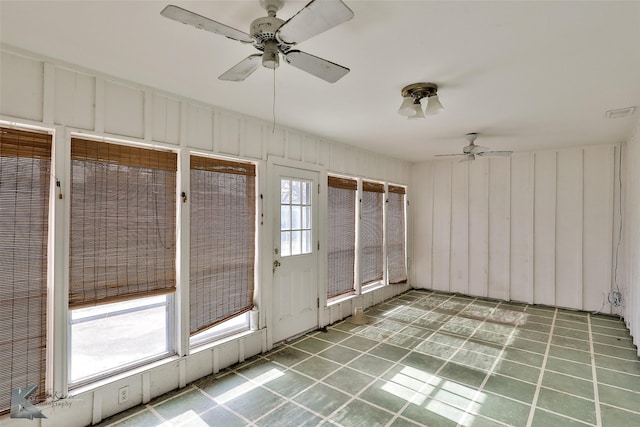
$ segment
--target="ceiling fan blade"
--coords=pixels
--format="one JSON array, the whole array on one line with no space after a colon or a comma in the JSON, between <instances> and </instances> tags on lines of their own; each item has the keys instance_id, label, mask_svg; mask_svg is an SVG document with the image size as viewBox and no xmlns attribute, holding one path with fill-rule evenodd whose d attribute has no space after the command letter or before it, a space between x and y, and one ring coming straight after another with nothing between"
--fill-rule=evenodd
<instances>
[{"instance_id":1,"label":"ceiling fan blade","mask_svg":"<svg viewBox=\"0 0 640 427\"><path fill-rule=\"evenodd\" d=\"M318 57L296 50L291 50L285 56L286 62L297 68L309 73L330 83L334 83L335 82L347 74L350 70L347 68Z\"/></svg>"},{"instance_id":2,"label":"ceiling fan blade","mask_svg":"<svg viewBox=\"0 0 640 427\"><path fill-rule=\"evenodd\" d=\"M498 157L506 157L511 156L513 152L511 151L483 151L485 152L476 153L477 156Z\"/></svg>"},{"instance_id":3,"label":"ceiling fan blade","mask_svg":"<svg viewBox=\"0 0 640 427\"><path fill-rule=\"evenodd\" d=\"M245 80L248 76L252 74L261 64L262 54L254 54L246 58L218 77L219 80L233 81L237 82Z\"/></svg>"},{"instance_id":4,"label":"ceiling fan blade","mask_svg":"<svg viewBox=\"0 0 640 427\"><path fill-rule=\"evenodd\" d=\"M341 0L313 0L281 26L276 33L277 38L282 42L291 45L299 43L353 18L354 14Z\"/></svg>"},{"instance_id":5,"label":"ceiling fan blade","mask_svg":"<svg viewBox=\"0 0 640 427\"><path fill-rule=\"evenodd\" d=\"M480 153L481 152L489 151L490 149L489 147L485 147L476 145L473 145L473 146L469 152L469 153L476 154Z\"/></svg>"},{"instance_id":6,"label":"ceiling fan blade","mask_svg":"<svg viewBox=\"0 0 640 427\"><path fill-rule=\"evenodd\" d=\"M168 5L162 10L160 14L165 17L173 20L218 34L222 35L226 37L246 43L254 43L255 41L249 34L192 12L174 5Z\"/></svg>"},{"instance_id":7,"label":"ceiling fan blade","mask_svg":"<svg viewBox=\"0 0 640 427\"><path fill-rule=\"evenodd\" d=\"M440 155L435 155L433 156L440 157L444 157L461 156L466 156L469 154L438 154Z\"/></svg>"}]
</instances>

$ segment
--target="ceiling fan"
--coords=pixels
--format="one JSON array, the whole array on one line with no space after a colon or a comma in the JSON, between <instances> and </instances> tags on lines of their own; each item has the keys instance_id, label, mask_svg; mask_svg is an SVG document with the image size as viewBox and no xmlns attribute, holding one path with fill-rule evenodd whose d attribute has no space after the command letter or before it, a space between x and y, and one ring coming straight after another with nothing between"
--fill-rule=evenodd
<instances>
[{"instance_id":1,"label":"ceiling fan","mask_svg":"<svg viewBox=\"0 0 640 427\"><path fill-rule=\"evenodd\" d=\"M463 153L457 154L451 154L435 155L438 156L464 156L466 157L460 161L462 162L467 161L471 161L475 160L476 156L487 157L487 156L502 157L510 156L513 152L511 151L491 151L490 148L481 146L475 145L475 141L478 135L477 133L467 133L466 137L470 144L464 147L463 148Z\"/></svg>"},{"instance_id":2,"label":"ceiling fan","mask_svg":"<svg viewBox=\"0 0 640 427\"><path fill-rule=\"evenodd\" d=\"M219 76L219 80L234 81L243 81L261 65L274 70L279 64L279 55L282 54L286 62L329 83L334 83L349 72L348 68L292 48L297 44L351 19L355 14L340 0L313 0L287 21L277 18L275 13L283 7L284 0L260 0L261 6L265 8L268 16L255 19L251 24L249 34L174 5L168 5L161 11L161 15L167 18L221 35L245 43L250 43L262 53L251 55Z\"/></svg>"}]
</instances>

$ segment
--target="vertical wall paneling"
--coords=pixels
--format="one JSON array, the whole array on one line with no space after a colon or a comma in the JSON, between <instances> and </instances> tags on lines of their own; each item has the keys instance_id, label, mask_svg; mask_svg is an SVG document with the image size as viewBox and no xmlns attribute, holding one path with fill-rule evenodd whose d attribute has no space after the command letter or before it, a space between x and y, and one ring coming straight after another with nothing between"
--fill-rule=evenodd
<instances>
[{"instance_id":1,"label":"vertical wall paneling","mask_svg":"<svg viewBox=\"0 0 640 427\"><path fill-rule=\"evenodd\" d=\"M180 144L181 126L181 106L179 101L163 96L155 94L151 94L152 111L151 112L151 138L155 141L177 144Z\"/></svg>"},{"instance_id":2,"label":"vertical wall paneling","mask_svg":"<svg viewBox=\"0 0 640 427\"><path fill-rule=\"evenodd\" d=\"M559 151L557 155L557 179L556 224L556 304L561 307L576 308L581 308L582 300L582 256L583 210L583 188L582 184L583 172L583 162L582 149Z\"/></svg>"},{"instance_id":3,"label":"vertical wall paneling","mask_svg":"<svg viewBox=\"0 0 640 427\"><path fill-rule=\"evenodd\" d=\"M492 158L489 162L489 275L488 297L509 300L510 277L510 158Z\"/></svg>"},{"instance_id":4,"label":"vertical wall paneling","mask_svg":"<svg viewBox=\"0 0 640 427\"><path fill-rule=\"evenodd\" d=\"M329 170L340 173L344 173L345 169L345 149L343 146L335 144L331 144L330 148L331 152Z\"/></svg>"},{"instance_id":5,"label":"vertical wall paneling","mask_svg":"<svg viewBox=\"0 0 640 427\"><path fill-rule=\"evenodd\" d=\"M140 89L120 84L106 79L104 86L104 130L109 133L133 137L142 139L144 135L144 91Z\"/></svg>"},{"instance_id":6,"label":"vertical wall paneling","mask_svg":"<svg viewBox=\"0 0 640 427\"><path fill-rule=\"evenodd\" d=\"M622 309L625 321L633 338L633 341L637 348L637 353L640 357L640 193L638 185L640 181L640 120L638 120L635 131L625 144L621 144L617 149L622 149L621 158L622 162L620 176L616 175L616 193L622 184L623 205L616 205L616 217L620 216L618 209L623 209L622 216L622 242L617 262L619 267L617 276L623 300L623 305L615 310ZM615 230L616 240L620 229L616 225Z\"/></svg>"},{"instance_id":7,"label":"vertical wall paneling","mask_svg":"<svg viewBox=\"0 0 640 427\"><path fill-rule=\"evenodd\" d=\"M330 145L325 141L320 140L318 144L317 151L317 164L325 167L329 167L330 163L331 155Z\"/></svg>"},{"instance_id":8,"label":"vertical wall paneling","mask_svg":"<svg viewBox=\"0 0 640 427\"><path fill-rule=\"evenodd\" d=\"M433 170L433 225L432 270L432 288L437 290L450 291L450 269L451 255L450 251L451 245L450 239L451 219L451 181L452 163L449 161L435 163Z\"/></svg>"},{"instance_id":9,"label":"vertical wall paneling","mask_svg":"<svg viewBox=\"0 0 640 427\"><path fill-rule=\"evenodd\" d=\"M302 160L302 135L298 134L299 133L289 131L286 135L286 158L293 160L300 161Z\"/></svg>"},{"instance_id":10,"label":"vertical wall paneling","mask_svg":"<svg viewBox=\"0 0 640 427\"><path fill-rule=\"evenodd\" d=\"M584 192L583 253L583 295L582 308L586 310L595 311L605 308L608 292L611 287L606 285L611 283L612 251L613 197L614 146L605 146L584 150Z\"/></svg>"},{"instance_id":11,"label":"vertical wall paneling","mask_svg":"<svg viewBox=\"0 0 640 427\"><path fill-rule=\"evenodd\" d=\"M318 162L317 146L317 142L315 138L310 136L304 136L302 148L302 161L306 163L313 164L317 164Z\"/></svg>"},{"instance_id":12,"label":"vertical wall paneling","mask_svg":"<svg viewBox=\"0 0 640 427\"><path fill-rule=\"evenodd\" d=\"M456 161L452 163L451 196L451 248L450 277L450 291L468 294L469 290L469 216L468 181L468 168L469 162L462 162Z\"/></svg>"},{"instance_id":13,"label":"vertical wall paneling","mask_svg":"<svg viewBox=\"0 0 640 427\"><path fill-rule=\"evenodd\" d=\"M528 153L514 154L511 158L511 217L510 242L511 246L510 279L510 300L533 303L533 238L534 190L533 186L534 156Z\"/></svg>"},{"instance_id":14,"label":"vertical wall paneling","mask_svg":"<svg viewBox=\"0 0 640 427\"><path fill-rule=\"evenodd\" d=\"M488 217L489 159L481 159L469 163L469 287L469 294L488 297L488 243L489 221Z\"/></svg>"},{"instance_id":15,"label":"vertical wall paneling","mask_svg":"<svg viewBox=\"0 0 640 427\"><path fill-rule=\"evenodd\" d=\"M244 120L243 123L243 129L244 151L243 155L253 159L263 159L262 145L262 128L259 124L252 121Z\"/></svg>"},{"instance_id":16,"label":"vertical wall paneling","mask_svg":"<svg viewBox=\"0 0 640 427\"><path fill-rule=\"evenodd\" d=\"M225 112L219 112L217 116L219 121L217 124L217 150L221 153L236 156L238 156L240 152L240 133L241 121L238 116Z\"/></svg>"},{"instance_id":17,"label":"vertical wall paneling","mask_svg":"<svg viewBox=\"0 0 640 427\"><path fill-rule=\"evenodd\" d=\"M188 106L186 129L187 131L187 143L189 147L209 150L213 150L213 134L214 130L213 121L213 115L211 110L192 105Z\"/></svg>"},{"instance_id":18,"label":"vertical wall paneling","mask_svg":"<svg viewBox=\"0 0 640 427\"><path fill-rule=\"evenodd\" d=\"M144 131L144 139L150 142L153 138L153 94L151 90L147 88L143 92L143 100L144 104L143 109Z\"/></svg>"},{"instance_id":19,"label":"vertical wall paneling","mask_svg":"<svg viewBox=\"0 0 640 427\"><path fill-rule=\"evenodd\" d=\"M59 67L55 69L54 123L62 125L65 124L72 127L90 130L94 130L95 110L95 78L84 74Z\"/></svg>"},{"instance_id":20,"label":"vertical wall paneling","mask_svg":"<svg viewBox=\"0 0 640 427\"><path fill-rule=\"evenodd\" d=\"M264 132L266 132L267 150L267 155L281 158L285 158L285 134L283 130L276 128L275 130L270 126L264 125Z\"/></svg>"},{"instance_id":21,"label":"vertical wall paneling","mask_svg":"<svg viewBox=\"0 0 640 427\"><path fill-rule=\"evenodd\" d=\"M411 182L414 184L410 187L411 197L411 219L413 226L413 232L411 235L416 236L413 240L413 257L414 261L409 271L411 275L411 285L416 288L432 288L431 274L432 268L431 259L433 240L433 231L432 227L433 217L433 167L431 163L422 163L411 168L412 173Z\"/></svg>"},{"instance_id":22,"label":"vertical wall paneling","mask_svg":"<svg viewBox=\"0 0 640 427\"><path fill-rule=\"evenodd\" d=\"M553 151L542 151L534 154L534 230L534 304L555 305L556 301L556 278L555 274L556 266L556 166L556 159L557 153Z\"/></svg>"},{"instance_id":23,"label":"vertical wall paneling","mask_svg":"<svg viewBox=\"0 0 640 427\"><path fill-rule=\"evenodd\" d=\"M55 101L55 68L53 64L45 62L43 70L43 106L42 121L45 123L50 124L54 123Z\"/></svg>"},{"instance_id":24,"label":"vertical wall paneling","mask_svg":"<svg viewBox=\"0 0 640 427\"><path fill-rule=\"evenodd\" d=\"M96 77L95 94L95 114L94 123L96 132L103 133L105 130L105 82L104 78L100 77Z\"/></svg>"},{"instance_id":25,"label":"vertical wall paneling","mask_svg":"<svg viewBox=\"0 0 640 427\"><path fill-rule=\"evenodd\" d=\"M0 58L0 74L2 78L0 82L0 113L9 116L39 121L43 119L43 96L44 62L4 52Z\"/></svg>"}]
</instances>

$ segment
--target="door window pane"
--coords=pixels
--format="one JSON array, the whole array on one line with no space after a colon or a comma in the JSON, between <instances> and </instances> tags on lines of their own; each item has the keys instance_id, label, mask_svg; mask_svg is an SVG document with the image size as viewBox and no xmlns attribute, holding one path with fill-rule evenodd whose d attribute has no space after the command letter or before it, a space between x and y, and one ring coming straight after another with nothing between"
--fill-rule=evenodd
<instances>
[{"instance_id":1,"label":"door window pane","mask_svg":"<svg viewBox=\"0 0 640 427\"><path fill-rule=\"evenodd\" d=\"M311 211L311 186L312 182L292 179L281 179L281 210L280 214L281 236L281 256L287 256L305 254L312 252L312 237L311 228L312 224Z\"/></svg>"}]
</instances>

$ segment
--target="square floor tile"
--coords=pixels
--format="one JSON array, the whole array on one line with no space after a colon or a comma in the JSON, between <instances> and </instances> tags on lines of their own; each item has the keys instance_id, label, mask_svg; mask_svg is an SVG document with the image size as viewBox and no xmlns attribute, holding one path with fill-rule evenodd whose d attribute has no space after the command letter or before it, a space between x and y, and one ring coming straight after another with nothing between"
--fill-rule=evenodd
<instances>
[{"instance_id":1,"label":"square floor tile","mask_svg":"<svg viewBox=\"0 0 640 427\"><path fill-rule=\"evenodd\" d=\"M266 359L276 362L285 366L291 366L296 364L310 357L310 354L299 350L293 347L285 346L285 347L274 352L266 355L265 356Z\"/></svg>"},{"instance_id":2,"label":"square floor tile","mask_svg":"<svg viewBox=\"0 0 640 427\"><path fill-rule=\"evenodd\" d=\"M351 336L349 333L343 332L333 327L326 329L326 332L322 332L316 335L315 338L337 343ZM355 324L351 326L356 326Z\"/></svg>"},{"instance_id":3,"label":"square floor tile","mask_svg":"<svg viewBox=\"0 0 640 427\"><path fill-rule=\"evenodd\" d=\"M439 376L473 387L479 387L482 383L487 374L487 372L475 369L462 365L450 362L445 365L445 366L438 374Z\"/></svg>"},{"instance_id":4,"label":"square floor tile","mask_svg":"<svg viewBox=\"0 0 640 427\"><path fill-rule=\"evenodd\" d=\"M271 427L275 426L282 427L307 427L315 426L321 423L322 419L312 413L293 403L287 401L283 406L279 407L269 414L256 422L257 426ZM220 423L219 426L226 426L226 424Z\"/></svg>"},{"instance_id":5,"label":"square floor tile","mask_svg":"<svg viewBox=\"0 0 640 427\"><path fill-rule=\"evenodd\" d=\"M537 384L541 370L532 366L526 365L512 361L501 359L494 369L494 372L517 379L535 384Z\"/></svg>"},{"instance_id":6,"label":"square floor tile","mask_svg":"<svg viewBox=\"0 0 640 427\"><path fill-rule=\"evenodd\" d=\"M451 362L459 364L470 368L487 371L491 369L497 358L487 354L461 349L452 356Z\"/></svg>"},{"instance_id":7,"label":"square floor tile","mask_svg":"<svg viewBox=\"0 0 640 427\"><path fill-rule=\"evenodd\" d=\"M96 426L103 427L114 425L120 427L155 427L161 424L162 420L149 410L145 409L136 408L133 412L130 410L122 414L116 414L115 416L108 418Z\"/></svg>"},{"instance_id":8,"label":"square floor tile","mask_svg":"<svg viewBox=\"0 0 640 427\"><path fill-rule=\"evenodd\" d=\"M370 339L359 336L351 336L345 340L340 343L342 345L357 350L365 352L376 346L379 342Z\"/></svg>"},{"instance_id":9,"label":"square floor tile","mask_svg":"<svg viewBox=\"0 0 640 427\"><path fill-rule=\"evenodd\" d=\"M352 368L370 375L377 376L381 375L391 367L394 363L385 359L380 358L369 354L364 354L357 358L347 365Z\"/></svg>"},{"instance_id":10,"label":"square floor tile","mask_svg":"<svg viewBox=\"0 0 640 427\"><path fill-rule=\"evenodd\" d=\"M551 345L549 351L549 356L551 356L571 361L579 362L587 364L591 364L591 356L589 352L562 347L555 345Z\"/></svg>"},{"instance_id":11,"label":"square floor tile","mask_svg":"<svg viewBox=\"0 0 640 427\"><path fill-rule=\"evenodd\" d=\"M537 367L541 366L544 359L544 355L519 349L507 347L502 355L502 359L514 361L532 366Z\"/></svg>"},{"instance_id":12,"label":"square floor tile","mask_svg":"<svg viewBox=\"0 0 640 427\"><path fill-rule=\"evenodd\" d=\"M335 345L319 353L318 356L328 359L341 364L346 364L353 360L357 357L363 353L340 345Z\"/></svg>"},{"instance_id":13,"label":"square floor tile","mask_svg":"<svg viewBox=\"0 0 640 427\"><path fill-rule=\"evenodd\" d=\"M594 352L597 354L604 355L621 358L629 360L638 360L637 350L634 348L628 348L608 345L604 344L594 343Z\"/></svg>"},{"instance_id":14,"label":"square floor tile","mask_svg":"<svg viewBox=\"0 0 640 427\"><path fill-rule=\"evenodd\" d=\"M636 413L632 413L619 408L615 408L605 404L601 405L602 427L609 427L634 426L640 426L640 414Z\"/></svg>"},{"instance_id":15,"label":"square floor tile","mask_svg":"<svg viewBox=\"0 0 640 427\"><path fill-rule=\"evenodd\" d=\"M374 380L374 377L368 375L346 367L345 367L338 370L323 380L323 382L339 389L351 395L355 395L366 387Z\"/></svg>"},{"instance_id":16,"label":"square floor tile","mask_svg":"<svg viewBox=\"0 0 640 427\"><path fill-rule=\"evenodd\" d=\"M194 385L201 389L214 399L234 389L241 389L239 388L250 386L250 382L245 378L234 373L230 373L218 377L214 376L209 376L195 382Z\"/></svg>"},{"instance_id":17,"label":"square floor tile","mask_svg":"<svg viewBox=\"0 0 640 427\"><path fill-rule=\"evenodd\" d=\"M403 408L405 404L413 399L416 395L416 391L409 388L399 382L387 380L378 380L365 389L359 396L362 399L393 412L396 412Z\"/></svg>"},{"instance_id":18,"label":"square floor tile","mask_svg":"<svg viewBox=\"0 0 640 427\"><path fill-rule=\"evenodd\" d=\"M199 414L217 405L217 403L198 390L190 390L158 404L154 406L154 409L162 416L167 419L173 418L181 414L191 410L198 414Z\"/></svg>"},{"instance_id":19,"label":"square floor tile","mask_svg":"<svg viewBox=\"0 0 640 427\"><path fill-rule=\"evenodd\" d=\"M330 419L345 427L383 427L393 418L393 414L378 408L359 400L354 400L334 414Z\"/></svg>"},{"instance_id":20,"label":"square floor tile","mask_svg":"<svg viewBox=\"0 0 640 427\"><path fill-rule=\"evenodd\" d=\"M305 375L318 379L320 379L339 369L341 365L321 358L316 356L314 356L300 363L292 368L294 370Z\"/></svg>"},{"instance_id":21,"label":"square floor tile","mask_svg":"<svg viewBox=\"0 0 640 427\"><path fill-rule=\"evenodd\" d=\"M637 376L640 375L640 360L627 360L595 354L595 362L596 366L610 369L635 375Z\"/></svg>"},{"instance_id":22,"label":"square floor tile","mask_svg":"<svg viewBox=\"0 0 640 427\"><path fill-rule=\"evenodd\" d=\"M371 354L394 362L397 362L403 358L411 350L397 346L385 343L382 343L368 351L370 355Z\"/></svg>"},{"instance_id":23,"label":"square floor tile","mask_svg":"<svg viewBox=\"0 0 640 427\"><path fill-rule=\"evenodd\" d=\"M551 413L541 409L537 408L534 413L534 416L532 422L532 427L550 427L554 426L571 427L584 427L586 424L555 414Z\"/></svg>"},{"instance_id":24,"label":"square floor tile","mask_svg":"<svg viewBox=\"0 0 640 427\"><path fill-rule=\"evenodd\" d=\"M215 427L219 426L230 427L242 427L247 425L247 422L223 407L219 406L200 415L200 419L210 426ZM184 425L187 427L190 425L200 425L195 423Z\"/></svg>"},{"instance_id":25,"label":"square floor tile","mask_svg":"<svg viewBox=\"0 0 640 427\"><path fill-rule=\"evenodd\" d=\"M545 371L541 385L548 388L589 399L593 400L594 398L593 382L588 380L581 379L561 374L548 371Z\"/></svg>"},{"instance_id":26,"label":"square floor tile","mask_svg":"<svg viewBox=\"0 0 640 427\"><path fill-rule=\"evenodd\" d=\"M284 403L284 400L272 392L260 387L258 387L241 394L225 402L224 405L245 417L251 420L255 420L262 416L266 413Z\"/></svg>"},{"instance_id":27,"label":"square floor tile","mask_svg":"<svg viewBox=\"0 0 640 427\"><path fill-rule=\"evenodd\" d=\"M549 334L544 332L519 328L514 332L514 337L526 339L543 343L547 343L549 338Z\"/></svg>"},{"instance_id":28,"label":"square floor tile","mask_svg":"<svg viewBox=\"0 0 640 427\"><path fill-rule=\"evenodd\" d=\"M599 383L612 385L640 393L640 376L633 376L625 373L602 368L597 368L597 379Z\"/></svg>"},{"instance_id":29,"label":"square floor tile","mask_svg":"<svg viewBox=\"0 0 640 427\"><path fill-rule=\"evenodd\" d=\"M629 392L623 389L618 388L602 384L598 384L598 388L599 398L600 402L624 409L640 412L640 393ZM640 383L640 377L635 379Z\"/></svg>"},{"instance_id":30,"label":"square floor tile","mask_svg":"<svg viewBox=\"0 0 640 427\"><path fill-rule=\"evenodd\" d=\"M296 342L292 347L311 353L317 353L324 350L333 345L331 342L324 341L313 337L310 337L303 340Z\"/></svg>"},{"instance_id":31,"label":"square floor tile","mask_svg":"<svg viewBox=\"0 0 640 427\"><path fill-rule=\"evenodd\" d=\"M273 379L263 384L263 386L285 397L289 398L297 394L306 388L312 385L315 381L294 371L289 370L284 372L284 375Z\"/></svg>"},{"instance_id":32,"label":"square floor tile","mask_svg":"<svg viewBox=\"0 0 640 427\"><path fill-rule=\"evenodd\" d=\"M553 331L554 336L560 336L587 341L589 340L589 334L587 331L583 331L572 328L567 328L556 325Z\"/></svg>"},{"instance_id":33,"label":"square floor tile","mask_svg":"<svg viewBox=\"0 0 640 427\"><path fill-rule=\"evenodd\" d=\"M493 393L518 400L528 404L532 402L535 394L536 386L533 384L525 382L509 377L496 374L492 374L484 386L484 389Z\"/></svg>"},{"instance_id":34,"label":"square floor tile","mask_svg":"<svg viewBox=\"0 0 640 427\"><path fill-rule=\"evenodd\" d=\"M252 363L243 365L243 366L236 369L236 373L240 374L248 378L253 379L263 376L269 376L274 373L282 372L285 369L281 366L265 359L258 359Z\"/></svg>"},{"instance_id":35,"label":"square floor tile","mask_svg":"<svg viewBox=\"0 0 640 427\"><path fill-rule=\"evenodd\" d=\"M543 387L540 391L537 403L538 407L569 416L576 419L584 421L588 423L595 424L596 420L595 413L595 406L594 402L589 400L544 388Z\"/></svg>"},{"instance_id":36,"label":"square floor tile","mask_svg":"<svg viewBox=\"0 0 640 427\"><path fill-rule=\"evenodd\" d=\"M473 406L472 412L493 419L515 426L521 426L526 425L530 409L530 405L515 401L487 392L483 392L477 399Z\"/></svg>"},{"instance_id":37,"label":"square floor tile","mask_svg":"<svg viewBox=\"0 0 640 427\"><path fill-rule=\"evenodd\" d=\"M554 334L551 341L553 345L565 347L569 348L583 351L588 352L590 351L590 345L588 341L560 336Z\"/></svg>"},{"instance_id":38,"label":"square floor tile","mask_svg":"<svg viewBox=\"0 0 640 427\"><path fill-rule=\"evenodd\" d=\"M328 416L350 399L350 396L326 385L322 384L315 384L315 385L294 398L293 400L303 406L311 410L324 416Z\"/></svg>"},{"instance_id":39,"label":"square floor tile","mask_svg":"<svg viewBox=\"0 0 640 427\"><path fill-rule=\"evenodd\" d=\"M436 426L440 427L455 426L464 414L465 411L434 399L429 399L420 405L410 404L402 413L403 416L417 422L420 426Z\"/></svg>"},{"instance_id":40,"label":"square floor tile","mask_svg":"<svg viewBox=\"0 0 640 427\"><path fill-rule=\"evenodd\" d=\"M582 378L586 380L592 380L592 366L589 364L579 363L552 357L548 357L545 369Z\"/></svg>"},{"instance_id":41,"label":"square floor tile","mask_svg":"<svg viewBox=\"0 0 640 427\"><path fill-rule=\"evenodd\" d=\"M445 363L443 359L420 353L414 352L409 354L406 358L402 360L401 364L408 366L425 373L431 374L435 374Z\"/></svg>"}]
</instances>

